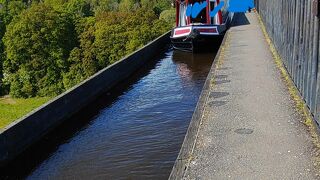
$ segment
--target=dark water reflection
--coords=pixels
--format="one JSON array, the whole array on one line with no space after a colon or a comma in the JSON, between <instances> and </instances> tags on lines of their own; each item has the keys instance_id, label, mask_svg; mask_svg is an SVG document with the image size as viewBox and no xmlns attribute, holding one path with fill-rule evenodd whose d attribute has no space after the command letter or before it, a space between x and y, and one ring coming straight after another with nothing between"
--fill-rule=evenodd
<instances>
[{"instance_id":1,"label":"dark water reflection","mask_svg":"<svg viewBox=\"0 0 320 180\"><path fill-rule=\"evenodd\" d=\"M90 120L84 125L55 146L54 150L36 166L26 179L164 179L168 177L178 153L205 80L215 54L211 53L193 54L168 50L146 74L137 80L111 102L107 102L108 98L101 98L102 104L93 115L89 116Z\"/></svg>"}]
</instances>

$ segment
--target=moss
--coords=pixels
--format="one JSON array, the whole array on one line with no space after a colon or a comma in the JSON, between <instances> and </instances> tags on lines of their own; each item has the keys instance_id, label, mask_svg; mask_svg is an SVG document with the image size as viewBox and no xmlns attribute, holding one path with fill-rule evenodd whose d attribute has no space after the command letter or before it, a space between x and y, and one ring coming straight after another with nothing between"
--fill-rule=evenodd
<instances>
[{"instance_id":1,"label":"moss","mask_svg":"<svg viewBox=\"0 0 320 180\"><path fill-rule=\"evenodd\" d=\"M230 34L228 33L227 32L226 37L224 44L221 45L220 49L220 53L218 59L217 57L217 61L215 65L215 69L218 70L219 70L219 68L223 65L224 61L225 52L227 47L229 47L230 43ZM211 79L210 84L210 89L213 89L215 85L215 76ZM214 74L217 72L213 72Z\"/></svg>"},{"instance_id":2,"label":"moss","mask_svg":"<svg viewBox=\"0 0 320 180\"><path fill-rule=\"evenodd\" d=\"M256 12L263 33L268 44L270 48L270 50L273 56L274 61L281 74L284 81L292 98L295 103L296 110L301 114L304 121L304 124L308 127L310 135L311 135L312 139L312 141L316 149L316 155L314 164L319 170L320 166L320 143L319 136L317 132L318 130L315 124L312 116L305 102L301 97L300 94L295 85L292 81L290 76L285 67L282 60L275 47L272 41L267 32L263 22L260 15Z\"/></svg>"},{"instance_id":3,"label":"moss","mask_svg":"<svg viewBox=\"0 0 320 180\"><path fill-rule=\"evenodd\" d=\"M186 166L186 169L189 167L191 161L195 160L193 153L194 148L198 145L198 146L202 144L197 144L199 130L207 118L209 114L208 106L204 105L204 108L202 116L200 122L200 126L198 130L197 130L195 142L194 143L190 154L188 154ZM219 57L217 57L214 71L217 70L223 65L226 47L228 47L230 40L229 42L230 36L229 38L229 33L227 33L225 43L221 45ZM209 91L211 91L215 86L215 76L216 72L212 72L214 75L210 81L209 87ZM207 101L204 103L208 103ZM185 170L186 173L187 170Z\"/></svg>"},{"instance_id":4,"label":"moss","mask_svg":"<svg viewBox=\"0 0 320 180\"><path fill-rule=\"evenodd\" d=\"M230 34L228 33L227 32L225 41L224 43L221 47L220 56L219 54L218 61L216 67L217 69L221 67L223 65L225 53L227 47L229 47L230 43Z\"/></svg>"}]
</instances>

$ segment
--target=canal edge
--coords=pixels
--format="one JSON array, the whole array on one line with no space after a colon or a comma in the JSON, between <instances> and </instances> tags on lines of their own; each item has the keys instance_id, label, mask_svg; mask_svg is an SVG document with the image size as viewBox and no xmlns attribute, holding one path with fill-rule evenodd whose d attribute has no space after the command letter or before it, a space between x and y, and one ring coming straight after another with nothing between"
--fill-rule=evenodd
<instances>
[{"instance_id":1,"label":"canal edge","mask_svg":"<svg viewBox=\"0 0 320 180\"><path fill-rule=\"evenodd\" d=\"M182 145L178 156L175 161L175 163L168 179L171 180L178 180L183 179L190 163L195 145L197 141L200 126L205 115L206 107L205 109L207 103L210 92L214 85L214 78L216 70L220 67L223 62L223 57L228 40L230 35L228 30L224 36L224 37L217 53L213 61L211 68L209 72L202 90L194 112L192 118L190 122Z\"/></svg>"},{"instance_id":2,"label":"canal edge","mask_svg":"<svg viewBox=\"0 0 320 180\"><path fill-rule=\"evenodd\" d=\"M154 40L111 65L101 70L82 82L72 88L61 94L17 120L11 123L6 127L0 130L0 168L4 167L30 147L37 142L47 134L64 122L74 114L78 112L102 94L127 78L148 62L154 57L165 50L170 41L170 30Z\"/></svg>"}]
</instances>

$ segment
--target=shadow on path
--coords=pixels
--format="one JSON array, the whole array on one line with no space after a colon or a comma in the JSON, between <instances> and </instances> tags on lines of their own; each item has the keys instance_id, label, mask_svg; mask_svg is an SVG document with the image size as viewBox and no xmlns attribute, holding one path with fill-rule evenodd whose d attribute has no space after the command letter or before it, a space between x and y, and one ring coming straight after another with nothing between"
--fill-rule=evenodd
<instances>
[{"instance_id":1,"label":"shadow on path","mask_svg":"<svg viewBox=\"0 0 320 180\"><path fill-rule=\"evenodd\" d=\"M245 13L235 13L233 19L232 23L232 27L240 26L245 25L249 25L250 23L246 16L245 17Z\"/></svg>"}]
</instances>

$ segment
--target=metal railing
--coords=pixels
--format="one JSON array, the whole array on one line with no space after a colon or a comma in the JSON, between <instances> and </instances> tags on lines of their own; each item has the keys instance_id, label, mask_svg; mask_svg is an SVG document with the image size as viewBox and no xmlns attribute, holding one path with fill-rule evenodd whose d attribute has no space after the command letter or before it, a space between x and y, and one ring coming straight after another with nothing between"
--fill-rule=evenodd
<instances>
[{"instance_id":1,"label":"metal railing","mask_svg":"<svg viewBox=\"0 0 320 180\"><path fill-rule=\"evenodd\" d=\"M255 0L255 5L266 27L267 31L273 42L278 52L282 59L284 64L292 79L316 120L319 125L320 121L320 65L319 32L319 0Z\"/></svg>"}]
</instances>

